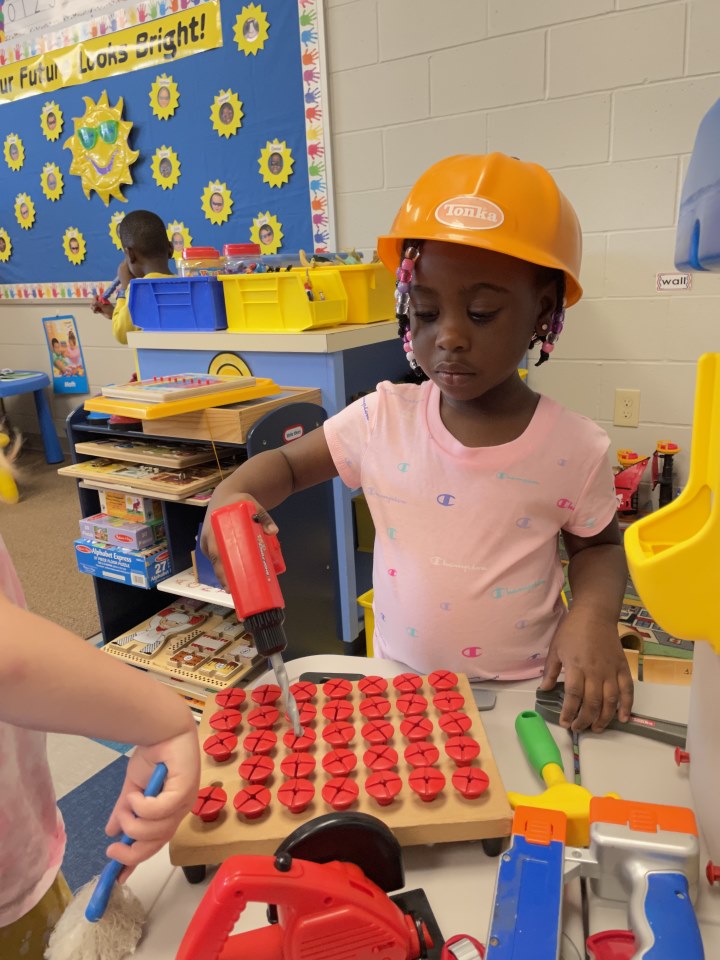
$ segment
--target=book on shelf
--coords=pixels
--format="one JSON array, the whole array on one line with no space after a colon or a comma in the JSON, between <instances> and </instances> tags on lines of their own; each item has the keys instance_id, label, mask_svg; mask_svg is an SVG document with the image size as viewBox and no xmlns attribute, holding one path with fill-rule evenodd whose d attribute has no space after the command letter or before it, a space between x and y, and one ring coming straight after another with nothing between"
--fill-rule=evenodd
<instances>
[{"instance_id":1,"label":"book on shelf","mask_svg":"<svg viewBox=\"0 0 720 960\"><path fill-rule=\"evenodd\" d=\"M143 430L149 434L187 439L211 440L220 443L245 443L250 429L265 414L289 403L298 402L321 404L321 389L280 386L281 393L275 396L259 398L225 406L208 408L165 418L155 419L149 422L143 422Z\"/></svg>"}]
</instances>

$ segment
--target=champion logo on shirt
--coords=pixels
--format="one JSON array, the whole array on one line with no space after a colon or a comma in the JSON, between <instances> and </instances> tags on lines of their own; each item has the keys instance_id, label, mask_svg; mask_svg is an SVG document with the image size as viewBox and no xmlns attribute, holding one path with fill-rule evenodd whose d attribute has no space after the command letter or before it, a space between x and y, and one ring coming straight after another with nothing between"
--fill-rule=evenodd
<instances>
[{"instance_id":1,"label":"champion logo on shirt","mask_svg":"<svg viewBox=\"0 0 720 960\"><path fill-rule=\"evenodd\" d=\"M539 481L535 479L525 478L517 476L510 475L504 472L500 471L496 474L497 479L502 480L506 480L519 482L527 484L531 484L538 485Z\"/></svg>"},{"instance_id":2,"label":"champion logo on shirt","mask_svg":"<svg viewBox=\"0 0 720 960\"><path fill-rule=\"evenodd\" d=\"M519 593L527 592L535 589L545 583L545 579L539 579L530 584L514 588L504 587L495 588L491 593L493 598L497 599Z\"/></svg>"},{"instance_id":3,"label":"champion logo on shirt","mask_svg":"<svg viewBox=\"0 0 720 960\"><path fill-rule=\"evenodd\" d=\"M563 467L567 465L569 461L565 458L560 458L556 461L558 466Z\"/></svg>"},{"instance_id":4,"label":"champion logo on shirt","mask_svg":"<svg viewBox=\"0 0 720 960\"><path fill-rule=\"evenodd\" d=\"M451 604L446 601L439 604L440 608L444 611L449 611L451 608Z\"/></svg>"},{"instance_id":5,"label":"champion logo on shirt","mask_svg":"<svg viewBox=\"0 0 720 960\"><path fill-rule=\"evenodd\" d=\"M407 462L402 462L397 464L397 469L401 472L405 473L406 472L410 469L410 464Z\"/></svg>"},{"instance_id":6,"label":"champion logo on shirt","mask_svg":"<svg viewBox=\"0 0 720 960\"><path fill-rule=\"evenodd\" d=\"M454 495L447 493L442 493L436 496L436 502L442 506L448 507L454 505L456 498Z\"/></svg>"},{"instance_id":7,"label":"champion logo on shirt","mask_svg":"<svg viewBox=\"0 0 720 960\"><path fill-rule=\"evenodd\" d=\"M566 509L571 511L575 511L575 506L571 501L566 498L561 498L557 500L557 506L562 509Z\"/></svg>"},{"instance_id":8,"label":"champion logo on shirt","mask_svg":"<svg viewBox=\"0 0 720 960\"><path fill-rule=\"evenodd\" d=\"M479 658L483 654L483 649L479 647L473 646L464 648L461 652L461 656L471 659Z\"/></svg>"},{"instance_id":9,"label":"champion logo on shirt","mask_svg":"<svg viewBox=\"0 0 720 960\"><path fill-rule=\"evenodd\" d=\"M526 529L530 526L531 522L531 518L527 517L521 517L516 520L516 526L522 529Z\"/></svg>"},{"instance_id":10,"label":"champion logo on shirt","mask_svg":"<svg viewBox=\"0 0 720 960\"><path fill-rule=\"evenodd\" d=\"M419 631L414 627L410 626L408 626L405 631L407 635L412 637L416 637L419 635Z\"/></svg>"},{"instance_id":11,"label":"champion logo on shirt","mask_svg":"<svg viewBox=\"0 0 720 960\"><path fill-rule=\"evenodd\" d=\"M391 528L387 528L387 534L388 538L392 540L396 540L397 538L397 532L396 528L395 528L389 527Z\"/></svg>"}]
</instances>

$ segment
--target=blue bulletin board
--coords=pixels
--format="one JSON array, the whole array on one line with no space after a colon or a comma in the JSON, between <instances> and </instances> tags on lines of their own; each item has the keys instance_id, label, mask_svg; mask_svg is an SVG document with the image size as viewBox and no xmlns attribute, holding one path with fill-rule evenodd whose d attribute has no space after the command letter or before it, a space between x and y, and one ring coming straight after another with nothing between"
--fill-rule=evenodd
<instances>
[{"instance_id":1,"label":"blue bulletin board","mask_svg":"<svg viewBox=\"0 0 720 960\"><path fill-rule=\"evenodd\" d=\"M36 37L30 46L0 46L0 298L90 297L113 279L122 256L115 233L118 219L133 209L155 211L186 245L214 247L260 239L263 252L325 250L332 246L325 150L325 113L318 17L320 0L262 0L251 4L226 0L154 0L115 8L112 17L78 25L53 40ZM118 149L126 136L125 180L104 196L77 172L84 147L105 137ZM98 104L108 111L109 124L89 120ZM82 145L76 126L84 126Z\"/></svg>"}]
</instances>

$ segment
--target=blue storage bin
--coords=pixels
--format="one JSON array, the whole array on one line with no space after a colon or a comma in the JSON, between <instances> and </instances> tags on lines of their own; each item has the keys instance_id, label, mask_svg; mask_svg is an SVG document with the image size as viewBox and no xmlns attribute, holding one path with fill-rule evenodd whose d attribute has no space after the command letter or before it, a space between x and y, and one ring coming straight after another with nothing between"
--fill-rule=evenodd
<instances>
[{"instance_id":1,"label":"blue storage bin","mask_svg":"<svg viewBox=\"0 0 720 960\"><path fill-rule=\"evenodd\" d=\"M222 284L213 277L200 276L192 277L178 277L171 276L154 279L133 279L129 287L129 309L134 325L144 330L178 331L199 330L223 330L227 328L227 318Z\"/></svg>"}]
</instances>

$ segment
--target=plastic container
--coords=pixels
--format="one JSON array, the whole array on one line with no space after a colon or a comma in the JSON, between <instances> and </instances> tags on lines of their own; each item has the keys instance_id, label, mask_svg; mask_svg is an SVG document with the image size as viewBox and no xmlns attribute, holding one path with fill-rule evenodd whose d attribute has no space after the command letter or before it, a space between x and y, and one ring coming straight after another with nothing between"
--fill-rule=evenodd
<instances>
[{"instance_id":1,"label":"plastic container","mask_svg":"<svg viewBox=\"0 0 720 960\"><path fill-rule=\"evenodd\" d=\"M347 295L348 307L346 324L363 324L386 320L394 319L395 315L394 299L395 279L382 263L321 266L309 274L314 283L315 276L335 268L339 273Z\"/></svg>"},{"instance_id":2,"label":"plastic container","mask_svg":"<svg viewBox=\"0 0 720 960\"><path fill-rule=\"evenodd\" d=\"M310 271L312 300L308 295L306 269L277 272L219 276L224 292L228 326L228 330L250 330L256 332L296 332L309 329L333 326L345 323L347 318L347 295L338 269Z\"/></svg>"},{"instance_id":3,"label":"plastic container","mask_svg":"<svg viewBox=\"0 0 720 960\"><path fill-rule=\"evenodd\" d=\"M200 277L217 276L225 271L225 259L215 247L188 247L183 250L182 257L179 261L178 266L180 275L184 277Z\"/></svg>"},{"instance_id":4,"label":"plastic container","mask_svg":"<svg viewBox=\"0 0 720 960\"><path fill-rule=\"evenodd\" d=\"M372 589L357 598L357 603L364 611L366 643L366 656L370 657L374 656L373 649L374 623L373 601L374 593Z\"/></svg>"},{"instance_id":5,"label":"plastic container","mask_svg":"<svg viewBox=\"0 0 720 960\"><path fill-rule=\"evenodd\" d=\"M191 276L150 279L134 279L129 286L128 306L134 325L144 330L156 330L170 332L177 332L193 330L223 330L227 328L227 319L222 285L215 277Z\"/></svg>"},{"instance_id":6,"label":"plastic container","mask_svg":"<svg viewBox=\"0 0 720 960\"><path fill-rule=\"evenodd\" d=\"M262 263L261 249L258 244L247 243L245 244L226 244L223 249L225 264L225 274L248 274L256 272Z\"/></svg>"}]
</instances>

